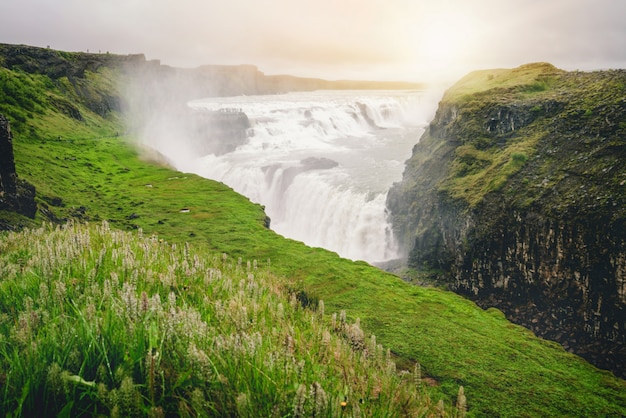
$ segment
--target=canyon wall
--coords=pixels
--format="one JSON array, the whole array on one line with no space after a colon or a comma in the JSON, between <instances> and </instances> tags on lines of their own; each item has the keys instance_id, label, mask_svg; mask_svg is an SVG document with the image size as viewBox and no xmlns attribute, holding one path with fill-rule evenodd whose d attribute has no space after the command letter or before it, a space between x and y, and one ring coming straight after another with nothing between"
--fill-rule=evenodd
<instances>
[{"instance_id":1,"label":"canyon wall","mask_svg":"<svg viewBox=\"0 0 626 418\"><path fill-rule=\"evenodd\" d=\"M548 64L532 64L509 70L497 70L472 73L447 91L430 126L414 149L401 180L389 193L388 204L396 233L403 245L409 266L437 278L436 282L469 297L484 307L498 307L510 319L531 329L539 336L554 340L598 366L626 377L626 122L626 71L564 72Z\"/></svg>"}]
</instances>

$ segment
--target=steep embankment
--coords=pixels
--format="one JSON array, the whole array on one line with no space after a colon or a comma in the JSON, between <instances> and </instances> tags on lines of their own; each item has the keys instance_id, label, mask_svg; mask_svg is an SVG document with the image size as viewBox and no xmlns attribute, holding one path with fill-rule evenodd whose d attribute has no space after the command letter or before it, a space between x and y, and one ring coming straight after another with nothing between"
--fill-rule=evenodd
<instances>
[{"instance_id":1,"label":"steep embankment","mask_svg":"<svg viewBox=\"0 0 626 418\"><path fill-rule=\"evenodd\" d=\"M410 267L438 270L440 280L456 291L470 297L484 307L497 306L511 319L581 355L600 367L609 369L622 376L626 375L626 164L626 71L583 72L564 72L548 64L532 64L509 70L482 71L470 74L445 93L434 120L414 150L401 182L393 186L388 202L396 230L403 238Z\"/></svg>"},{"instance_id":2,"label":"steep embankment","mask_svg":"<svg viewBox=\"0 0 626 418\"><path fill-rule=\"evenodd\" d=\"M368 265L339 258L336 254L285 239L267 228L264 210L224 185L143 161L129 139L114 135L122 129L117 110L101 116L85 107L80 95L72 99L77 84L94 82L92 89L106 89L116 78L116 66L86 71L82 78L51 77L18 69L2 69L4 75L19 88L16 96L0 96L0 105L9 110L28 114L14 135L16 165L20 176L36 185L39 209L34 220L19 218L19 222L35 226L49 220L62 223L67 218L100 222L106 219L112 228L131 230L141 228L145 237L154 234L184 250L183 242L191 243L190 254L227 253L231 259L270 261L272 275L279 276L286 290L297 295L302 305L312 308L322 299L328 316L346 309L351 324L359 318L367 339L376 334L376 341L389 348L400 369L412 370L418 360L432 399L443 398L448 406L455 403L460 384L465 388L470 416L618 416L626 414L626 382L594 367L555 344L536 338L531 332L506 320L496 308L485 311L458 295L437 289L416 287ZM35 245L12 246L15 240L9 238L6 262L17 280L5 284L9 288L18 287L14 293L4 293L10 300L0 313L3 330L3 342L21 338L14 321L26 321L23 336L46 337L42 334L25 332L52 322L39 304L43 291L39 282L58 278L44 274L47 256L36 257ZM84 273L99 261L98 245L88 258L78 253L74 267L62 269L66 293L58 292L56 296L90 296L70 287L85 281ZM90 368L102 360L100 347L76 344L67 348L97 355L88 359L83 378L98 378L107 391L122 390L122 382L105 380ZM209 312L189 295L206 296L205 292L187 288L195 281L157 291L174 292L179 303L185 300L189 311ZM20 373L26 386L1 393L22 396L46 373L5 370L0 387ZM80 385L81 359L70 355L56 361L64 368L65 383ZM133 298L141 301L142 285L151 298L156 289L148 290L148 276L139 271L127 279L137 285ZM49 101L57 96L74 104L83 116L82 121L67 115ZM21 88L35 95L43 110L28 112L9 101L25 101ZM116 271L133 261L106 249L102 261ZM138 351L116 353L116 360L141 367ZM46 353L35 349L37 344L8 345L12 349L26 349L34 358L46 358ZM284 389L287 399L293 399L300 386L295 378L289 378ZM327 363L317 364L304 352L306 367L324 371ZM361 402L376 402L376 381L368 381L372 395ZM304 339L306 349L310 349L301 327L294 325L293 336ZM35 239L39 242L49 242L52 252L57 248L53 237ZM148 378L146 386L129 388L150 396ZM145 329L144 338L137 345L150 344L150 329ZM74 390L77 401L88 402L80 390ZM114 96L126 100L112 83ZM73 316L66 315L59 319L71 323ZM329 393L329 398L336 399L343 394ZM3 399L12 405L21 399ZM83 309L73 311L80 320ZM20 366L20 356L10 357ZM354 376L347 367L344 376ZM97 292L92 282L89 291ZM210 321L209 313L201 320ZM58 367L47 370L60 372Z\"/></svg>"}]
</instances>

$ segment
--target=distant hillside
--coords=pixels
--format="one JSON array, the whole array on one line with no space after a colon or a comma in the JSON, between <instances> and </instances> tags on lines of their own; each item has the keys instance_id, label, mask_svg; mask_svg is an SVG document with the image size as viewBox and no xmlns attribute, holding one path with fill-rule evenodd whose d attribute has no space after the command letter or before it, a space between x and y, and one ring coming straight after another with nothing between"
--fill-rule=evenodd
<instances>
[{"instance_id":1,"label":"distant hillside","mask_svg":"<svg viewBox=\"0 0 626 418\"><path fill-rule=\"evenodd\" d=\"M184 69L161 65L158 60L146 60L144 54L122 55L103 53L67 52L22 45L0 44L0 66L13 70L46 75L53 79L65 77L72 79L81 78L87 70L93 72L104 67L120 67L130 71L136 71L143 76L156 75L160 83L176 83L179 89L189 95L188 99L215 96L222 96L282 93L292 91L305 91L323 89L410 89L423 88L424 84L404 82L341 80L332 81L315 78L306 78L289 75L266 75L253 65L205 65L192 69ZM184 87L194 87L189 91Z\"/></svg>"},{"instance_id":2,"label":"distant hillside","mask_svg":"<svg viewBox=\"0 0 626 418\"><path fill-rule=\"evenodd\" d=\"M532 64L509 70L488 70L470 74L447 91L429 128L414 149L401 182L395 185L389 194L388 203L398 235L403 237L410 267L434 272L442 283L476 301L482 306L502 309L509 318L581 355L597 365L626 377L626 70L584 73L562 71L548 64Z\"/></svg>"}]
</instances>

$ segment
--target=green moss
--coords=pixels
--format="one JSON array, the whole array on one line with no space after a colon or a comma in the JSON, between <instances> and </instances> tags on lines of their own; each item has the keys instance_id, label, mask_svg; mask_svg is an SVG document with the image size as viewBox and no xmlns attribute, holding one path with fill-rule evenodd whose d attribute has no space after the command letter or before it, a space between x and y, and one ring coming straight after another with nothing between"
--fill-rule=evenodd
<instances>
[{"instance_id":1,"label":"green moss","mask_svg":"<svg viewBox=\"0 0 626 418\"><path fill-rule=\"evenodd\" d=\"M486 194L501 190L506 183L525 166L530 155L534 155L536 145L539 139L539 135L522 136L519 140L511 141L502 147L496 147L483 151L467 145L456 148L455 153L456 157L452 160L450 173L447 178L440 183L439 190L444 191L453 198L462 200L473 206L481 202Z\"/></svg>"}]
</instances>

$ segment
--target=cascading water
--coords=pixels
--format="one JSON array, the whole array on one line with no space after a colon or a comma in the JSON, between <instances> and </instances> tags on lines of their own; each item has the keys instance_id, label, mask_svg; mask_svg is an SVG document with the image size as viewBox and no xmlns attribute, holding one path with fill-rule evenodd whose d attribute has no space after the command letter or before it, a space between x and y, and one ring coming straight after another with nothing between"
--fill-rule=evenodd
<instances>
[{"instance_id":1,"label":"cascading water","mask_svg":"<svg viewBox=\"0 0 626 418\"><path fill-rule=\"evenodd\" d=\"M433 116L439 96L433 92L415 91L317 91L277 95L212 98L191 102L189 106L198 111L244 112L251 122L247 143L239 146L235 151L218 156L214 154L203 156L184 168L205 177L221 181L252 200L265 206L273 230L285 236L334 251L343 257L371 262L380 262L398 257L395 241L385 214L386 194L392 183L400 180L405 161L410 157L412 148Z\"/></svg>"}]
</instances>

